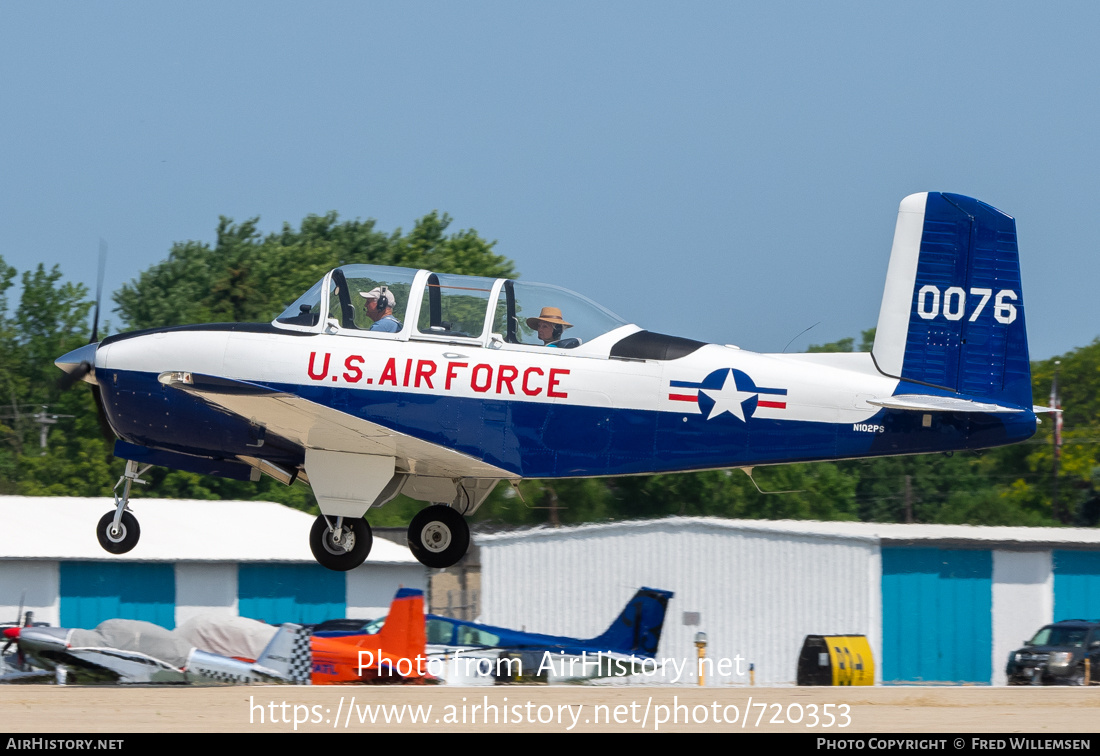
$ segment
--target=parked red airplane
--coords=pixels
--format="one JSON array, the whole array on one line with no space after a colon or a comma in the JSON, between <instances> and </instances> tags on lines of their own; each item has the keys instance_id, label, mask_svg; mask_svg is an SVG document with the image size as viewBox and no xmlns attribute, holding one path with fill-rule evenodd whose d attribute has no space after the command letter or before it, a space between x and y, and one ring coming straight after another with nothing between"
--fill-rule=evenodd
<instances>
[{"instance_id":1,"label":"parked red airplane","mask_svg":"<svg viewBox=\"0 0 1100 756\"><path fill-rule=\"evenodd\" d=\"M429 677L427 669L425 618L422 591L402 588L396 594L384 623L378 633L326 636L323 632L311 637L312 664L311 684L424 682Z\"/></svg>"}]
</instances>

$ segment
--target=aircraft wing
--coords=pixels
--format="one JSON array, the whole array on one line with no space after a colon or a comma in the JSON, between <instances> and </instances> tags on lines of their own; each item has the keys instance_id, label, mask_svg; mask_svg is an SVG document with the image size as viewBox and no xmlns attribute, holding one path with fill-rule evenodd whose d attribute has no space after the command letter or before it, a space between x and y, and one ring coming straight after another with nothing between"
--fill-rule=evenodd
<instances>
[{"instance_id":1,"label":"aircraft wing","mask_svg":"<svg viewBox=\"0 0 1100 756\"><path fill-rule=\"evenodd\" d=\"M162 384L190 394L213 406L251 421L273 433L305 448L392 457L409 461L408 470L435 477L518 478L514 474L465 454L379 425L287 392L244 381L186 372L165 372L158 377Z\"/></svg>"},{"instance_id":2,"label":"aircraft wing","mask_svg":"<svg viewBox=\"0 0 1100 756\"><path fill-rule=\"evenodd\" d=\"M32 670L28 671L15 671L0 675L0 684L41 684L55 681L57 675L55 671L45 670Z\"/></svg>"},{"instance_id":3,"label":"aircraft wing","mask_svg":"<svg viewBox=\"0 0 1100 756\"><path fill-rule=\"evenodd\" d=\"M867 403L876 406L892 409L933 412L1005 413L1017 413L1025 411L1018 408L954 397L916 394L918 395L898 395L883 399L868 399Z\"/></svg>"}]
</instances>

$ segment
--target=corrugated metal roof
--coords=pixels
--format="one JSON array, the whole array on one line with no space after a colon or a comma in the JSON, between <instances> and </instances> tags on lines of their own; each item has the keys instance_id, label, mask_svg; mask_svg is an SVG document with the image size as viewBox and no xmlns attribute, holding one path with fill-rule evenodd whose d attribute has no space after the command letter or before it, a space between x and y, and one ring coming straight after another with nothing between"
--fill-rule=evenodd
<instances>
[{"instance_id":1,"label":"corrugated metal roof","mask_svg":"<svg viewBox=\"0 0 1100 756\"><path fill-rule=\"evenodd\" d=\"M915 543L964 545L969 542L987 549L996 545L1090 547L1100 546L1100 528L1021 527L883 523L787 520L743 520L708 517L669 517L652 520L638 520L555 528L543 526L514 532L478 535L480 543L505 542L523 539L568 538L599 533L611 535L618 530L625 531L690 527L711 527L716 529L746 533L766 533L807 537L867 541L889 545Z\"/></svg>"},{"instance_id":2,"label":"corrugated metal roof","mask_svg":"<svg viewBox=\"0 0 1100 756\"><path fill-rule=\"evenodd\" d=\"M0 559L30 559L148 561L314 562L309 546L309 533L315 517L277 503L258 501L179 500L143 498L129 502L142 530L137 546L128 554L114 555L101 549L95 531L99 519L116 506L111 498L0 496ZM375 538L367 564L416 564L408 548L382 538Z\"/></svg>"}]
</instances>

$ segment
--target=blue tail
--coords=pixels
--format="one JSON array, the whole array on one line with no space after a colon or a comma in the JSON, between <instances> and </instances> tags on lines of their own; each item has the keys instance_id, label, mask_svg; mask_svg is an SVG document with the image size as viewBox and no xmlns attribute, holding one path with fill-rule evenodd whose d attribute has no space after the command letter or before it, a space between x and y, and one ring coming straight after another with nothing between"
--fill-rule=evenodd
<instances>
[{"instance_id":1,"label":"blue tail","mask_svg":"<svg viewBox=\"0 0 1100 756\"><path fill-rule=\"evenodd\" d=\"M585 643L616 653L651 658L656 655L668 602L675 595L669 591L643 587L639 589L610 627L601 635Z\"/></svg>"},{"instance_id":2,"label":"blue tail","mask_svg":"<svg viewBox=\"0 0 1100 756\"><path fill-rule=\"evenodd\" d=\"M881 373L1004 405L1030 409L1033 402L1015 219L978 200L956 194L926 193L908 196L901 203L872 356Z\"/></svg>"}]
</instances>

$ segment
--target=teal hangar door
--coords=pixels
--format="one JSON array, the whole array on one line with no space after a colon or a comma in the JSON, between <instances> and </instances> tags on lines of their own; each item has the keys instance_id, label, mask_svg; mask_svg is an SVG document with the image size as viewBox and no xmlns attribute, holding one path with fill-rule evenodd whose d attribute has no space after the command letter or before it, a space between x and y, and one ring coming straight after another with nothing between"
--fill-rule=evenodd
<instances>
[{"instance_id":1,"label":"teal hangar door","mask_svg":"<svg viewBox=\"0 0 1100 756\"><path fill-rule=\"evenodd\" d=\"M992 679L992 555L991 551L924 548L884 547L882 551L882 682L887 683L967 683L990 684Z\"/></svg>"},{"instance_id":2,"label":"teal hangar door","mask_svg":"<svg viewBox=\"0 0 1100 756\"><path fill-rule=\"evenodd\" d=\"M314 563L310 564L240 564L238 568L238 615L274 624L289 622L300 624L315 624L330 619L345 617L346 611L346 573L332 571Z\"/></svg>"},{"instance_id":3,"label":"teal hangar door","mask_svg":"<svg viewBox=\"0 0 1100 756\"><path fill-rule=\"evenodd\" d=\"M117 618L148 621L169 629L175 628L175 565L168 563L62 561L59 572L60 594L60 626L91 629L104 620Z\"/></svg>"},{"instance_id":4,"label":"teal hangar door","mask_svg":"<svg viewBox=\"0 0 1100 756\"><path fill-rule=\"evenodd\" d=\"M1054 550L1053 555L1054 589L1054 621L1069 619L1100 619L1100 551L1088 551Z\"/></svg>"}]
</instances>

